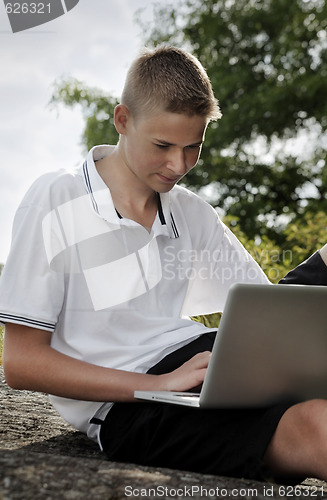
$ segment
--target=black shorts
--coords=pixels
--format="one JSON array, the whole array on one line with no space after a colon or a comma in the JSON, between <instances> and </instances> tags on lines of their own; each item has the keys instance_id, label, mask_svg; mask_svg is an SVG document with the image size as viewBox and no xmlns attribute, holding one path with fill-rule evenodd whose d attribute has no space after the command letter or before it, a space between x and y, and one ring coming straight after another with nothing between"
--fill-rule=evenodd
<instances>
[{"instance_id":1,"label":"black shorts","mask_svg":"<svg viewBox=\"0 0 327 500\"><path fill-rule=\"evenodd\" d=\"M292 405L285 403L262 409L227 409L221 410L203 409L149 402L138 403L116 403L109 412L101 428L100 438L105 453L110 460L134 463L149 466L163 467L211 474L262 480L272 479L272 474L264 464L263 459L268 445L283 414ZM204 336L172 354L148 372L155 373L164 373L172 370L198 352L212 348L215 333Z\"/></svg>"}]
</instances>

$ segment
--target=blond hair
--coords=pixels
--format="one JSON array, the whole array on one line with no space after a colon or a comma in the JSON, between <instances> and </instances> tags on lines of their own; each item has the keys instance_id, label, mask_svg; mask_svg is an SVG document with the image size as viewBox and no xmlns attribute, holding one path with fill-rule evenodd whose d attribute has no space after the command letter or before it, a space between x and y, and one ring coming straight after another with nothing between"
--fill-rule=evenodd
<instances>
[{"instance_id":1,"label":"blond hair","mask_svg":"<svg viewBox=\"0 0 327 500\"><path fill-rule=\"evenodd\" d=\"M145 114L160 110L171 112L203 116L210 121L219 119L221 114L217 100L214 95L209 77L200 62L192 55L180 49L170 46L160 46L154 49L144 49L137 59L133 62L128 72L121 101L136 119L141 114Z\"/></svg>"}]
</instances>

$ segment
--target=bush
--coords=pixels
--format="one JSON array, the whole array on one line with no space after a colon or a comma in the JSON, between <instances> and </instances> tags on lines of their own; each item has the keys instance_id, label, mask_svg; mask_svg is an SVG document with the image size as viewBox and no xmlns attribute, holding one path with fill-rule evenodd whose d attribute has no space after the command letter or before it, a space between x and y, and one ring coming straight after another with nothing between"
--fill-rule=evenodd
<instances>
[{"instance_id":1,"label":"bush","mask_svg":"<svg viewBox=\"0 0 327 500\"><path fill-rule=\"evenodd\" d=\"M224 218L225 224L230 228L261 267L271 282L276 283L288 273L292 269L293 269L322 247L327 241L327 216L324 212L320 212L313 214L307 212L303 217L299 217L289 223L285 228L283 232L283 242L280 246L275 242L266 236L261 237L256 240L249 239L240 229L237 217L228 216Z\"/></svg>"}]
</instances>

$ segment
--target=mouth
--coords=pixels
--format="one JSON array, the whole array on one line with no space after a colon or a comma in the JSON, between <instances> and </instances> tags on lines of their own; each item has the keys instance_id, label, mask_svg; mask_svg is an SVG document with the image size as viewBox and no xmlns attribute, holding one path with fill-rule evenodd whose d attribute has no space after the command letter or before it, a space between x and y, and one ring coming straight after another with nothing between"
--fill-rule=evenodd
<instances>
[{"instance_id":1,"label":"mouth","mask_svg":"<svg viewBox=\"0 0 327 500\"><path fill-rule=\"evenodd\" d=\"M175 177L173 178L164 176L164 175L157 173L159 174L157 174L160 180L165 183L171 184L175 184L179 179L179 177Z\"/></svg>"}]
</instances>

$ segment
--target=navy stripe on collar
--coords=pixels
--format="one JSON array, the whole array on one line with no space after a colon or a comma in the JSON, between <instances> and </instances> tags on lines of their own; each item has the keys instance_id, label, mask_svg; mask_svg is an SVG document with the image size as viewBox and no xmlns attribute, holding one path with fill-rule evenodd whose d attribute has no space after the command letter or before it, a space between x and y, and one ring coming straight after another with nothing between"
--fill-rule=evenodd
<instances>
[{"instance_id":1,"label":"navy stripe on collar","mask_svg":"<svg viewBox=\"0 0 327 500\"><path fill-rule=\"evenodd\" d=\"M85 161L83 165L83 170L86 186L91 198L92 203L95 211L100 215L97 203L94 196L90 179L88 170L87 161Z\"/></svg>"},{"instance_id":2,"label":"navy stripe on collar","mask_svg":"<svg viewBox=\"0 0 327 500\"><path fill-rule=\"evenodd\" d=\"M163 211L162 206L160 195L161 194L157 193L158 205L158 212L159 218L161 222L162 225L166 225L166 222Z\"/></svg>"},{"instance_id":3,"label":"navy stripe on collar","mask_svg":"<svg viewBox=\"0 0 327 500\"><path fill-rule=\"evenodd\" d=\"M179 236L179 235L176 224L173 217L172 213L170 211L171 223L172 227L175 238L178 238Z\"/></svg>"}]
</instances>

